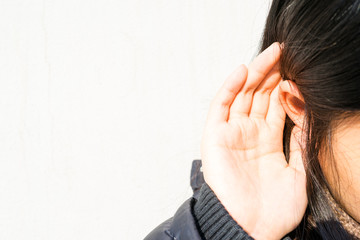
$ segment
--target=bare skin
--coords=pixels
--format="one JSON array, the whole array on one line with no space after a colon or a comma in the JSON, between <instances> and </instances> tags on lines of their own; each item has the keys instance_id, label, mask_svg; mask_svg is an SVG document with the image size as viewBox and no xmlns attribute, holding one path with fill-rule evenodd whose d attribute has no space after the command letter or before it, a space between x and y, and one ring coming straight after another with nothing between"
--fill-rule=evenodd
<instances>
[{"instance_id":1,"label":"bare skin","mask_svg":"<svg viewBox=\"0 0 360 240\"><path fill-rule=\"evenodd\" d=\"M304 214L307 205L306 186L306 178L300 150L302 144L300 140L303 133L302 125L304 117L303 99L294 82L282 80L278 69L278 63L281 51L279 43L274 43L257 57L248 67L241 65L229 76L211 103L202 139L201 150L205 180L234 219L250 235L256 239L280 239L298 226ZM356 125L355 130L347 131L336 136L338 143L335 148L338 152L344 152L344 144L352 166L356 166L349 169L341 163L345 170L341 170L348 180L344 181L347 191L351 191L356 194L341 194L342 202L348 211L355 219L359 220L359 197L360 155L359 148L354 147L360 145L360 140L354 138L360 135L360 125ZM286 114L293 120L296 125L293 130L290 144L291 151L289 164L285 159L282 142ZM331 173L324 168L325 175L331 177Z\"/></svg>"},{"instance_id":2,"label":"bare skin","mask_svg":"<svg viewBox=\"0 0 360 240\"><path fill-rule=\"evenodd\" d=\"M291 142L291 159L288 165L283 152L282 137L286 115L279 98L279 85L281 78L277 66L280 55L280 43L275 43L262 53L249 65L248 69L242 65L231 74L212 102L208 116L201 147L204 176L206 181L233 218L255 239L279 239L295 228L299 224L306 209L307 201L305 186L305 174L301 158L300 147L295 139L296 133L300 130L295 128Z\"/></svg>"}]
</instances>

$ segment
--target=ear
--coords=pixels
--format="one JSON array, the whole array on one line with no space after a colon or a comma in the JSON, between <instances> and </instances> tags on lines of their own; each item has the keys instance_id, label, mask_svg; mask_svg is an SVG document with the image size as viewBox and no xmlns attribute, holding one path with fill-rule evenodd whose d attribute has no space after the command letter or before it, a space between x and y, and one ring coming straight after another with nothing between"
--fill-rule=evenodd
<instances>
[{"instance_id":1,"label":"ear","mask_svg":"<svg viewBox=\"0 0 360 240\"><path fill-rule=\"evenodd\" d=\"M297 86L294 82L289 80L285 80L280 83L279 94L279 98L282 105L286 113L295 124L295 125L301 129L302 129L305 115L305 110L304 112L305 105L304 100Z\"/></svg>"}]
</instances>

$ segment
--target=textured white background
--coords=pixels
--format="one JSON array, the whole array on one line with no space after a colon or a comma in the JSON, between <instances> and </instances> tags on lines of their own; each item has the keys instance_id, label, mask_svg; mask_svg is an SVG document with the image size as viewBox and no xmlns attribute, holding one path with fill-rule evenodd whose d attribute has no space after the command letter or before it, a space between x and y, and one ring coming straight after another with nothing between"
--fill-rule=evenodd
<instances>
[{"instance_id":1,"label":"textured white background","mask_svg":"<svg viewBox=\"0 0 360 240\"><path fill-rule=\"evenodd\" d=\"M248 63L256 53L270 0L166 0L0 0L0 239L28 240L43 239L56 240L141 239L161 222L172 216L179 205L191 195L189 180L191 161L200 158L200 140L209 104L224 79L241 63Z\"/></svg>"}]
</instances>

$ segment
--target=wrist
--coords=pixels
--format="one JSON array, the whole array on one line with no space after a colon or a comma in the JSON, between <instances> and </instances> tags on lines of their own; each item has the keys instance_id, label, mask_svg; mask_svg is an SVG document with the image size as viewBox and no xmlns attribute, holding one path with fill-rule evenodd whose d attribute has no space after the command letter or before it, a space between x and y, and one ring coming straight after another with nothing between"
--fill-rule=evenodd
<instances>
[{"instance_id":1,"label":"wrist","mask_svg":"<svg viewBox=\"0 0 360 240\"><path fill-rule=\"evenodd\" d=\"M256 209L249 206L242 206L239 204L230 204L235 201L230 201L230 203L225 200L222 203L224 207L235 222L242 227L244 231L248 233L248 235L257 240L277 240L281 239L284 235L276 225L275 223L269 220L269 218L260 216L259 212L256 213Z\"/></svg>"},{"instance_id":2,"label":"wrist","mask_svg":"<svg viewBox=\"0 0 360 240\"><path fill-rule=\"evenodd\" d=\"M193 213L196 220L199 225L199 229L206 239L235 239L250 240L254 240L235 220L224 207L210 187L205 183L200 190L200 195L198 200L194 206Z\"/></svg>"}]
</instances>

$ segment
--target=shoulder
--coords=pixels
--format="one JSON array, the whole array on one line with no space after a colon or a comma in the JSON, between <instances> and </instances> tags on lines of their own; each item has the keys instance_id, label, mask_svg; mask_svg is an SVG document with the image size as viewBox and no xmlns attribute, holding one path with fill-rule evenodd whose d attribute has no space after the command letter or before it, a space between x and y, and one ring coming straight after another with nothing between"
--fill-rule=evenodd
<instances>
[{"instance_id":1,"label":"shoulder","mask_svg":"<svg viewBox=\"0 0 360 240\"><path fill-rule=\"evenodd\" d=\"M194 202L194 198L190 198L182 204L176 212L174 216L161 224L152 231L144 240L180 240L202 240L197 229L195 220L192 214L192 206Z\"/></svg>"},{"instance_id":2,"label":"shoulder","mask_svg":"<svg viewBox=\"0 0 360 240\"><path fill-rule=\"evenodd\" d=\"M168 219L157 227L145 237L145 240L188 240L200 240L202 239L197 228L196 221L193 215L192 210L199 193L200 188L204 182L204 179L201 170L201 160L195 160L192 162L191 177L191 186L193 190L194 195L189 199L184 202L178 209L172 218Z\"/></svg>"}]
</instances>

